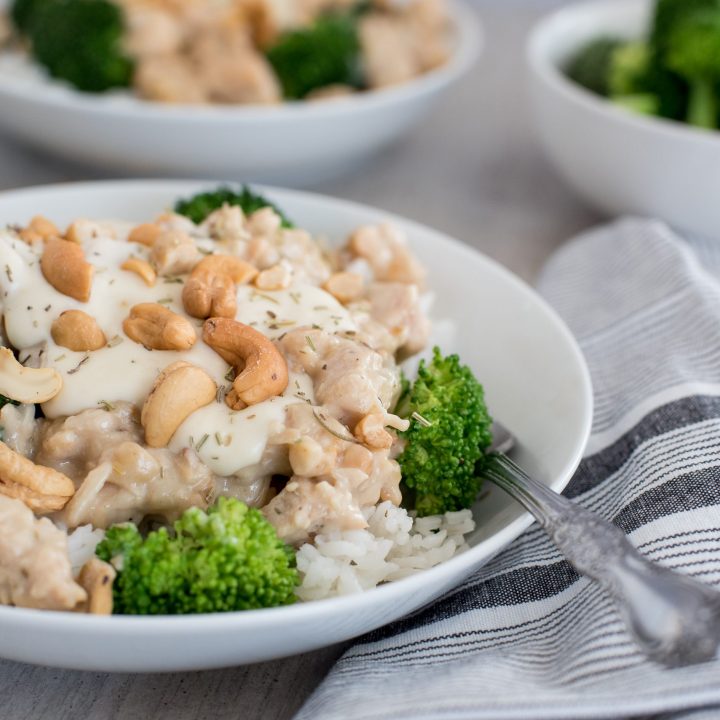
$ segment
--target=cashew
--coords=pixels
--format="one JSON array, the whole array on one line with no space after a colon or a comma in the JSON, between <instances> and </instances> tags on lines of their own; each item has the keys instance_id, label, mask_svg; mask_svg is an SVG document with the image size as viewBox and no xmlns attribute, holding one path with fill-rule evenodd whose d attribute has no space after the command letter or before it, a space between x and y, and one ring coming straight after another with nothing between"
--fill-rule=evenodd
<instances>
[{"instance_id":1,"label":"cashew","mask_svg":"<svg viewBox=\"0 0 720 720\"><path fill-rule=\"evenodd\" d=\"M36 464L12 450L4 443L0 441L0 493L23 502L37 514L45 514L62 509L76 491L71 479L54 469Z\"/></svg>"},{"instance_id":2,"label":"cashew","mask_svg":"<svg viewBox=\"0 0 720 720\"><path fill-rule=\"evenodd\" d=\"M113 604L112 586L117 574L113 566L94 556L84 564L77 579L79 585L87 592L88 598L78 609L91 614L108 615L112 614Z\"/></svg>"},{"instance_id":3,"label":"cashew","mask_svg":"<svg viewBox=\"0 0 720 720\"><path fill-rule=\"evenodd\" d=\"M204 319L212 316L217 317L234 318L236 311L236 293L235 284L250 282L257 274L256 268L238 257L226 255L211 255L206 257L194 268L183 289L182 298L186 312L194 317Z\"/></svg>"},{"instance_id":4,"label":"cashew","mask_svg":"<svg viewBox=\"0 0 720 720\"><path fill-rule=\"evenodd\" d=\"M335 297L343 305L358 299L363 295L364 289L364 281L362 276L358 274L350 272L337 272L330 276L323 286L325 290Z\"/></svg>"},{"instance_id":5,"label":"cashew","mask_svg":"<svg viewBox=\"0 0 720 720\"><path fill-rule=\"evenodd\" d=\"M190 272L197 263L201 257L193 239L186 233L180 230L173 229L163 231L156 239L151 249L150 260L159 275L177 275Z\"/></svg>"},{"instance_id":6,"label":"cashew","mask_svg":"<svg viewBox=\"0 0 720 720\"><path fill-rule=\"evenodd\" d=\"M123 321L123 329L127 336L136 342L148 348L158 350L186 350L192 347L197 339L196 332L190 321L158 303L142 303L131 307L130 316Z\"/></svg>"},{"instance_id":7,"label":"cashew","mask_svg":"<svg viewBox=\"0 0 720 720\"><path fill-rule=\"evenodd\" d=\"M148 397L143 406L141 414L141 423L145 430L145 439L148 446L157 448L166 446L178 428L191 413L213 401L216 397L217 387L215 383L204 370L185 361L180 361L170 365L159 374Z\"/></svg>"},{"instance_id":8,"label":"cashew","mask_svg":"<svg viewBox=\"0 0 720 720\"><path fill-rule=\"evenodd\" d=\"M0 393L15 401L28 404L45 402L56 396L62 389L63 383L61 375L52 368L33 368L25 367L19 363L8 348L0 347Z\"/></svg>"},{"instance_id":9,"label":"cashew","mask_svg":"<svg viewBox=\"0 0 720 720\"><path fill-rule=\"evenodd\" d=\"M285 289L290 286L292 279L292 272L287 266L281 263L260 272L255 279L255 285L258 289L271 291Z\"/></svg>"},{"instance_id":10,"label":"cashew","mask_svg":"<svg viewBox=\"0 0 720 720\"><path fill-rule=\"evenodd\" d=\"M136 273L145 283L147 285L151 287L155 284L157 275L154 269L147 261L137 258L130 258L121 265L121 269Z\"/></svg>"},{"instance_id":11,"label":"cashew","mask_svg":"<svg viewBox=\"0 0 720 720\"><path fill-rule=\"evenodd\" d=\"M232 409L238 409L261 402L271 397L280 395L288 385L288 368L284 357L266 336L249 326L227 318L215 317L207 320L203 327L203 340L219 354L224 360L235 367L239 373L233 383L233 389L226 395L226 402Z\"/></svg>"},{"instance_id":12,"label":"cashew","mask_svg":"<svg viewBox=\"0 0 720 720\"><path fill-rule=\"evenodd\" d=\"M106 337L94 318L83 311L75 310L69 310L60 314L51 325L51 334L55 343L73 351L96 351L106 345L107 341Z\"/></svg>"},{"instance_id":13,"label":"cashew","mask_svg":"<svg viewBox=\"0 0 720 720\"><path fill-rule=\"evenodd\" d=\"M83 250L78 244L57 238L52 237L47 240L41 260L41 270L46 280L59 292L82 302L87 302L90 297L94 267L85 261Z\"/></svg>"},{"instance_id":14,"label":"cashew","mask_svg":"<svg viewBox=\"0 0 720 720\"><path fill-rule=\"evenodd\" d=\"M143 223L133 228L128 235L128 241L138 243L150 247L151 248L162 232L162 230L156 223Z\"/></svg>"},{"instance_id":15,"label":"cashew","mask_svg":"<svg viewBox=\"0 0 720 720\"><path fill-rule=\"evenodd\" d=\"M373 449L385 449L391 447L393 442L393 436L385 429L386 421L386 417L384 413L372 413L367 415L359 421L355 428L354 433L357 439L367 446Z\"/></svg>"},{"instance_id":16,"label":"cashew","mask_svg":"<svg viewBox=\"0 0 720 720\"><path fill-rule=\"evenodd\" d=\"M52 237L60 237L60 232L56 225L51 221L43 216L38 215L33 217L27 227L23 229L19 232L19 236L26 242L30 243L44 241Z\"/></svg>"}]
</instances>

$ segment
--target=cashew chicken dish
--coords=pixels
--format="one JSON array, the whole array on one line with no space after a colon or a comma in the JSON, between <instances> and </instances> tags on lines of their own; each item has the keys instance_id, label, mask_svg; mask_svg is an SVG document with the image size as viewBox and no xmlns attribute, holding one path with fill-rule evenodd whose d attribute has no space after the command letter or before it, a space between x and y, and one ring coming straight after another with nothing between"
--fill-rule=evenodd
<instances>
[{"instance_id":1,"label":"cashew chicken dish","mask_svg":"<svg viewBox=\"0 0 720 720\"><path fill-rule=\"evenodd\" d=\"M466 548L465 536L476 528L469 508L477 498L491 427L481 385L457 356L430 349L408 378L398 364L426 347L430 331L424 270L401 232L389 224L360 226L332 250L251 189L224 187L178 201L174 208L132 223L78 218L62 229L43 214L0 231L3 346L0 350L0 603L19 607L99 613L142 614L202 613L267 607L361 591L435 565Z\"/></svg>"},{"instance_id":2,"label":"cashew chicken dish","mask_svg":"<svg viewBox=\"0 0 720 720\"><path fill-rule=\"evenodd\" d=\"M166 103L201 104L275 104L285 100L324 100L404 83L447 63L450 53L452 28L445 0L11 0L6 17L0 10L0 45L5 45L9 55L30 59L41 72L86 93L126 88L142 99Z\"/></svg>"}]
</instances>

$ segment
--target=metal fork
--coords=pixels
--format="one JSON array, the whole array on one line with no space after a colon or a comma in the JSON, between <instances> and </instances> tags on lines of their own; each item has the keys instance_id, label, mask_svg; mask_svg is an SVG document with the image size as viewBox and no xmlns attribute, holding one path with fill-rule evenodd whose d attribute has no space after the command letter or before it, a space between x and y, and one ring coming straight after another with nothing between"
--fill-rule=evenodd
<instances>
[{"instance_id":1,"label":"metal fork","mask_svg":"<svg viewBox=\"0 0 720 720\"><path fill-rule=\"evenodd\" d=\"M565 498L529 476L506 455L514 444L514 438L506 429L496 423L493 429L495 439L485 468L485 477L506 492L528 510L546 531L555 545L577 571L598 582L612 597L641 650L651 659L668 666L683 666L705 661L714 657L720 645L720 593L692 579L651 563L637 551L618 527Z\"/></svg>"}]
</instances>

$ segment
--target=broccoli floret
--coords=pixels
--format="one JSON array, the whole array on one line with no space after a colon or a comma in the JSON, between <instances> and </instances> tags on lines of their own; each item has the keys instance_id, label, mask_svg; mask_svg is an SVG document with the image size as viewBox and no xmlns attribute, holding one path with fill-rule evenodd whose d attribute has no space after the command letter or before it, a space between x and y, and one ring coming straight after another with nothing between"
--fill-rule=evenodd
<instances>
[{"instance_id":1,"label":"broccoli floret","mask_svg":"<svg viewBox=\"0 0 720 720\"><path fill-rule=\"evenodd\" d=\"M33 56L55 77L67 81L78 89L87 92L101 92L113 88L130 86L134 64L123 52L121 47L124 30L124 19L120 8L107 0L48 0L38 4L32 14L29 32Z\"/></svg>"},{"instance_id":2,"label":"broccoli floret","mask_svg":"<svg viewBox=\"0 0 720 720\"><path fill-rule=\"evenodd\" d=\"M653 115L658 114L660 110L660 99L654 92L651 67L652 51L647 43L640 41L625 43L616 48L612 55L610 64L608 82L608 95L615 104L638 113Z\"/></svg>"},{"instance_id":3,"label":"broccoli floret","mask_svg":"<svg viewBox=\"0 0 720 720\"><path fill-rule=\"evenodd\" d=\"M266 54L281 84L284 97L291 100L302 99L315 89L334 84L343 84L359 88L363 86L360 58L360 44L357 25L358 11L343 13L337 12L321 16L309 27L287 32L280 37L276 44L269 48Z\"/></svg>"},{"instance_id":4,"label":"broccoli floret","mask_svg":"<svg viewBox=\"0 0 720 720\"><path fill-rule=\"evenodd\" d=\"M699 10L680 19L668 38L666 59L669 67L685 79L690 87L690 96L687 114L687 122L696 126L714 129L718 127L718 82L720 82L720 7L710 10Z\"/></svg>"},{"instance_id":5,"label":"broccoli floret","mask_svg":"<svg viewBox=\"0 0 720 720\"><path fill-rule=\"evenodd\" d=\"M201 223L214 211L219 209L224 205L235 205L240 207L246 215L266 207L270 207L280 216L283 227L290 228L295 226L278 207L262 196L253 192L249 187L244 186L238 191L228 187L221 187L216 190L197 194L187 199L177 201L175 208L176 212L187 217L197 224Z\"/></svg>"},{"instance_id":6,"label":"broccoli floret","mask_svg":"<svg viewBox=\"0 0 720 720\"><path fill-rule=\"evenodd\" d=\"M294 551L279 539L274 529L260 512L235 499L222 498L206 512L196 508L188 509L174 525L174 534L163 528L151 532L143 539L136 527L130 523L112 526L96 550L98 557L113 564L118 571L114 586L114 612L122 614L182 614L233 611L293 604L298 581Z\"/></svg>"},{"instance_id":7,"label":"broccoli floret","mask_svg":"<svg viewBox=\"0 0 720 720\"><path fill-rule=\"evenodd\" d=\"M468 367L461 364L457 355L443 356L436 346L431 363L420 362L417 380L401 397L395 411L399 416L410 419L410 428L401 434L406 441L406 447L398 459L401 467L404 501L422 516L454 511L470 507L478 494L481 482L476 466L492 443L491 420L485 404L483 389Z\"/></svg>"},{"instance_id":8,"label":"broccoli floret","mask_svg":"<svg viewBox=\"0 0 720 720\"><path fill-rule=\"evenodd\" d=\"M622 96L648 92L648 78L651 56L651 50L645 42L631 42L623 44L616 48L612 54L609 70L608 85L608 95L613 96Z\"/></svg>"},{"instance_id":9,"label":"broccoli floret","mask_svg":"<svg viewBox=\"0 0 720 720\"><path fill-rule=\"evenodd\" d=\"M22 34L29 34L31 28L38 9L41 5L46 4L49 0L14 0L10 7L9 14L15 28Z\"/></svg>"},{"instance_id":10,"label":"broccoli floret","mask_svg":"<svg viewBox=\"0 0 720 720\"><path fill-rule=\"evenodd\" d=\"M664 63L666 54L669 48L674 30L688 17L699 11L711 11L720 9L720 0L656 0L650 38L650 45L657 52L660 63Z\"/></svg>"},{"instance_id":11,"label":"broccoli floret","mask_svg":"<svg viewBox=\"0 0 720 720\"><path fill-rule=\"evenodd\" d=\"M624 44L617 38L606 37L595 40L578 52L569 62L566 67L566 73L569 78L594 93L604 96L609 94L610 69L615 51Z\"/></svg>"}]
</instances>

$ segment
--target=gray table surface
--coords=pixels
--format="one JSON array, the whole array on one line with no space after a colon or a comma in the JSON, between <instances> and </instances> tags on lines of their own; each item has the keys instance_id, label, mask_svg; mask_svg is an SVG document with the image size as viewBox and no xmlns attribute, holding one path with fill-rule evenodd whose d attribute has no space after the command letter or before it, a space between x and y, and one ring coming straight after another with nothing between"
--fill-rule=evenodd
<instances>
[{"instance_id":1,"label":"gray table surface","mask_svg":"<svg viewBox=\"0 0 720 720\"><path fill-rule=\"evenodd\" d=\"M528 28L539 15L557 3L552 0L474 0L486 28L486 49L477 70L460 83L414 132L353 175L316 187L318 191L375 205L435 227L469 243L531 281L549 254L575 233L599 220L564 187L544 158L534 138L527 100L522 46ZM4 720L151 720L252 719L282 720L292 717L346 646L339 645L293 658L256 665L209 672L155 675L104 674L65 671L0 661L0 717ZM68 164L18 145L14 140L0 136L0 190L43 183L107 177L108 173Z\"/></svg>"}]
</instances>

